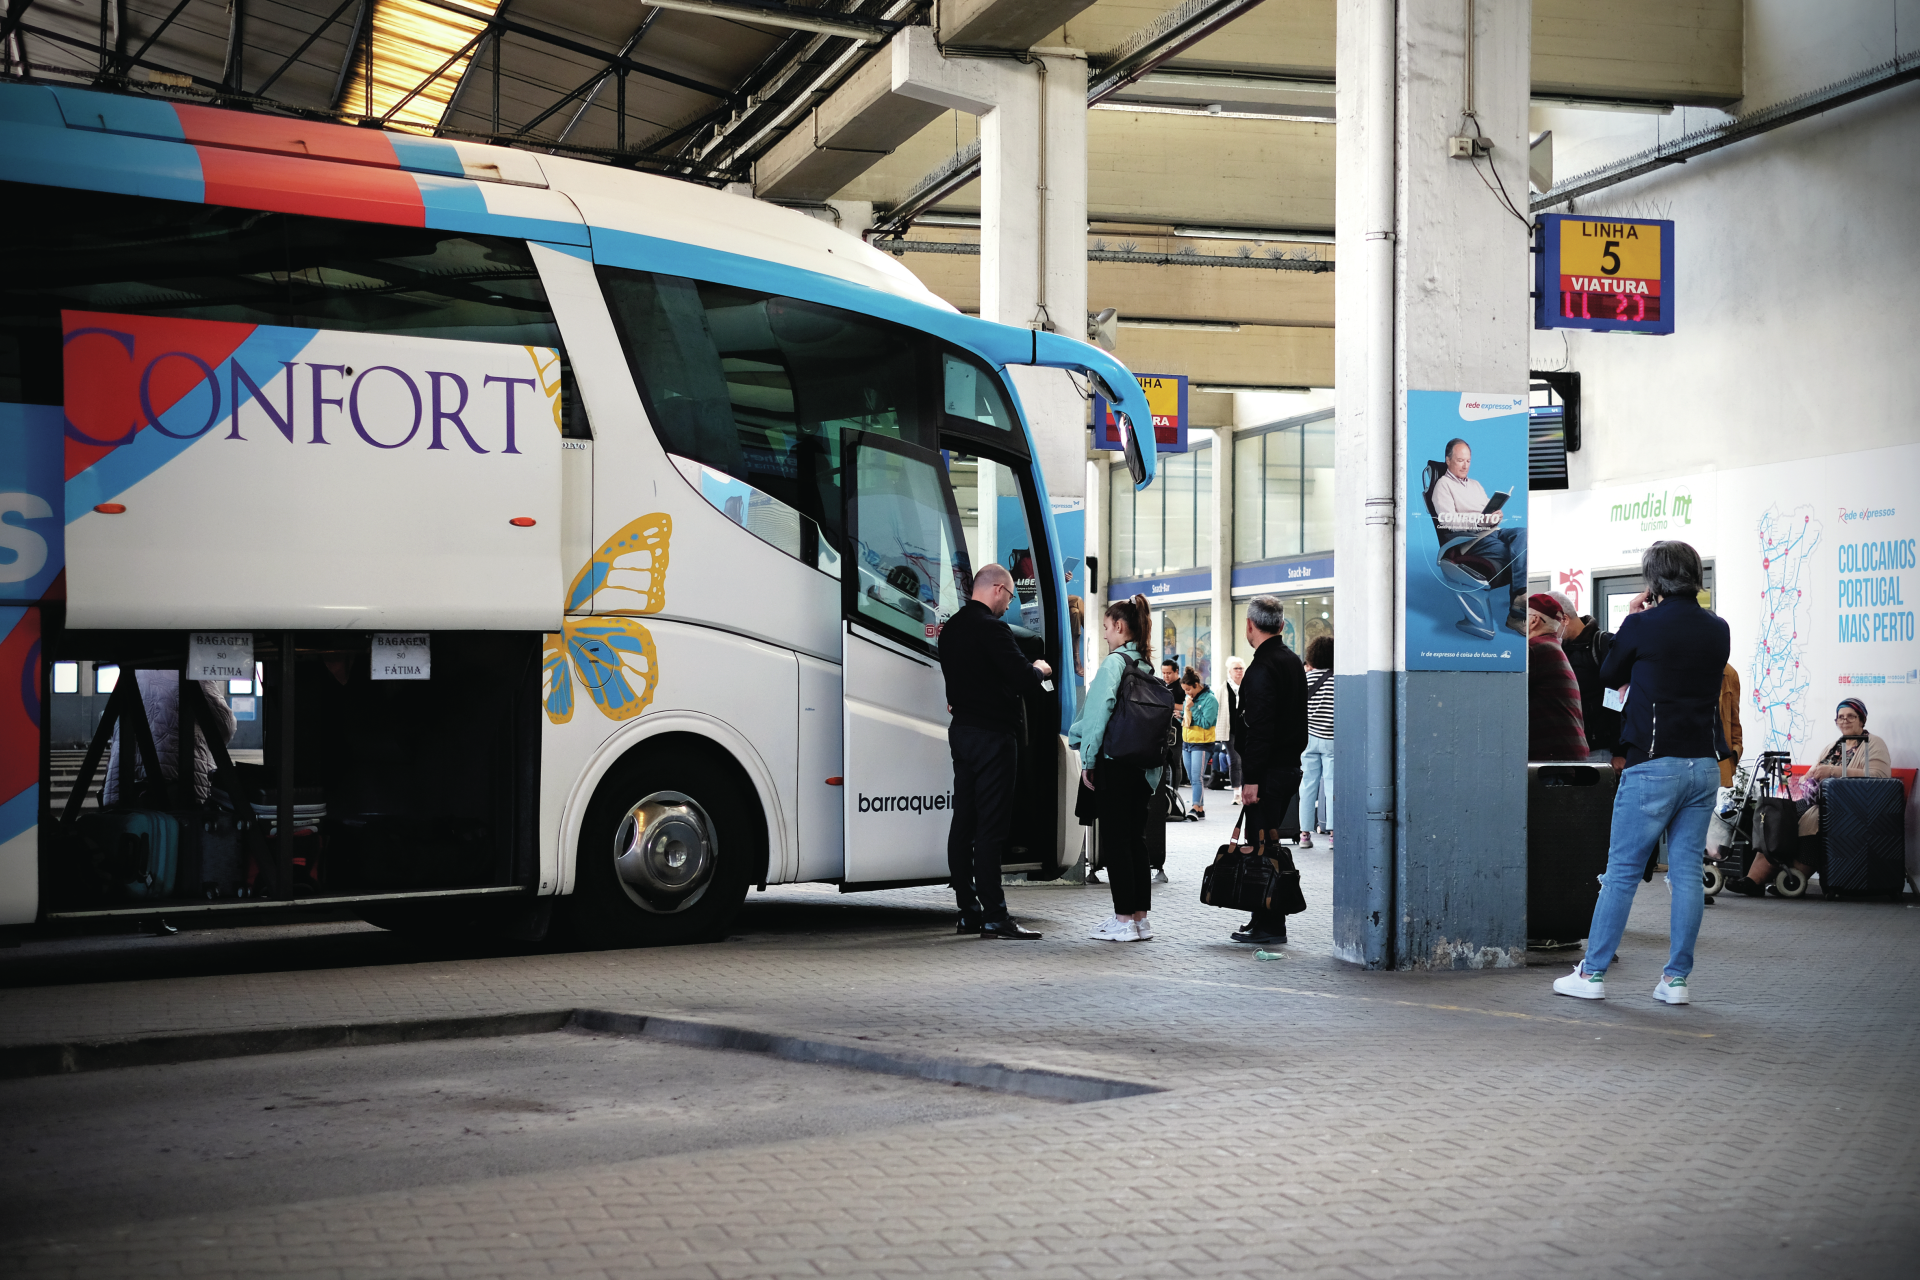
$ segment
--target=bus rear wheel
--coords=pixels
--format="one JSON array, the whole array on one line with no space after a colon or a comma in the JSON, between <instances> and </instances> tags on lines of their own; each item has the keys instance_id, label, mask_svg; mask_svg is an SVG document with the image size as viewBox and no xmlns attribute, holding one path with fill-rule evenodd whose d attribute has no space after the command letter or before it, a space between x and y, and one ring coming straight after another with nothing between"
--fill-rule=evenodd
<instances>
[{"instance_id":1,"label":"bus rear wheel","mask_svg":"<svg viewBox=\"0 0 1920 1280\"><path fill-rule=\"evenodd\" d=\"M766 831L751 785L737 765L710 744L649 742L626 757L603 778L587 811L578 844L575 892L567 910L572 932L584 946L613 948L711 941L724 935L765 857Z\"/></svg>"}]
</instances>

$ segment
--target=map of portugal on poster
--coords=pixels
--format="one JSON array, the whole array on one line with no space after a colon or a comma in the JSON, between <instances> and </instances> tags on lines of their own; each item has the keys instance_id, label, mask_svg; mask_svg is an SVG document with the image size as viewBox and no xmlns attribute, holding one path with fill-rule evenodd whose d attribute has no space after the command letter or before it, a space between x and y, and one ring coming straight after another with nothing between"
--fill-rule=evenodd
<instances>
[{"instance_id":1,"label":"map of portugal on poster","mask_svg":"<svg viewBox=\"0 0 1920 1280\"><path fill-rule=\"evenodd\" d=\"M1770 506L1758 520L1757 535L1762 584L1757 637L1750 673L1752 722L1747 727L1749 742L1761 737L1764 750L1797 750L1807 742L1810 730L1807 705L1812 677L1806 661L1810 641L1814 551L1820 543L1823 529L1809 504L1786 511Z\"/></svg>"}]
</instances>

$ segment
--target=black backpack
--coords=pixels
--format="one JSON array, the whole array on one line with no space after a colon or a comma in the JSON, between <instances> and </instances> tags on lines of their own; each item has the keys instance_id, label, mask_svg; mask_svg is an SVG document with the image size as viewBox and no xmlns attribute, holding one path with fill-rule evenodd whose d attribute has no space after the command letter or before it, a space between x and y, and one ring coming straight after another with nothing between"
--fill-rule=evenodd
<instances>
[{"instance_id":1,"label":"black backpack","mask_svg":"<svg viewBox=\"0 0 1920 1280\"><path fill-rule=\"evenodd\" d=\"M1145 769L1162 766L1171 723L1176 707L1176 694L1149 671L1131 662L1125 662L1115 704L1102 739L1101 754L1117 762Z\"/></svg>"}]
</instances>

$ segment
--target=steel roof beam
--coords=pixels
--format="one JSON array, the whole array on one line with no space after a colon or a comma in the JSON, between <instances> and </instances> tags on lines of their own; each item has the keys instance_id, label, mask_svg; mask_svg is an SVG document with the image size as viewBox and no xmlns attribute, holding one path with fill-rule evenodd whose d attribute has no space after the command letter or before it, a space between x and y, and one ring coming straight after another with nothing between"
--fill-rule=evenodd
<instances>
[{"instance_id":1,"label":"steel roof beam","mask_svg":"<svg viewBox=\"0 0 1920 1280\"><path fill-rule=\"evenodd\" d=\"M558 48L564 49L610 65L623 67L631 72L722 100L732 100L734 91L672 72L523 23L478 11L454 0L419 0L419 2L484 23L491 29L498 29Z\"/></svg>"}]
</instances>

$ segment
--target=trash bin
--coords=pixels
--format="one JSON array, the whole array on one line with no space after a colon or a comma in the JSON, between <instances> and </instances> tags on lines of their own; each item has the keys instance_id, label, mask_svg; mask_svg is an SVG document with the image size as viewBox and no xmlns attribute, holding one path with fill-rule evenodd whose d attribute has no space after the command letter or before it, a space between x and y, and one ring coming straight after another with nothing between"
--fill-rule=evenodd
<instances>
[{"instance_id":1,"label":"trash bin","mask_svg":"<svg viewBox=\"0 0 1920 1280\"><path fill-rule=\"evenodd\" d=\"M1587 936L1607 860L1613 803L1617 784L1614 770L1608 764L1528 763L1528 842L1527 937L1532 945L1573 944Z\"/></svg>"}]
</instances>

